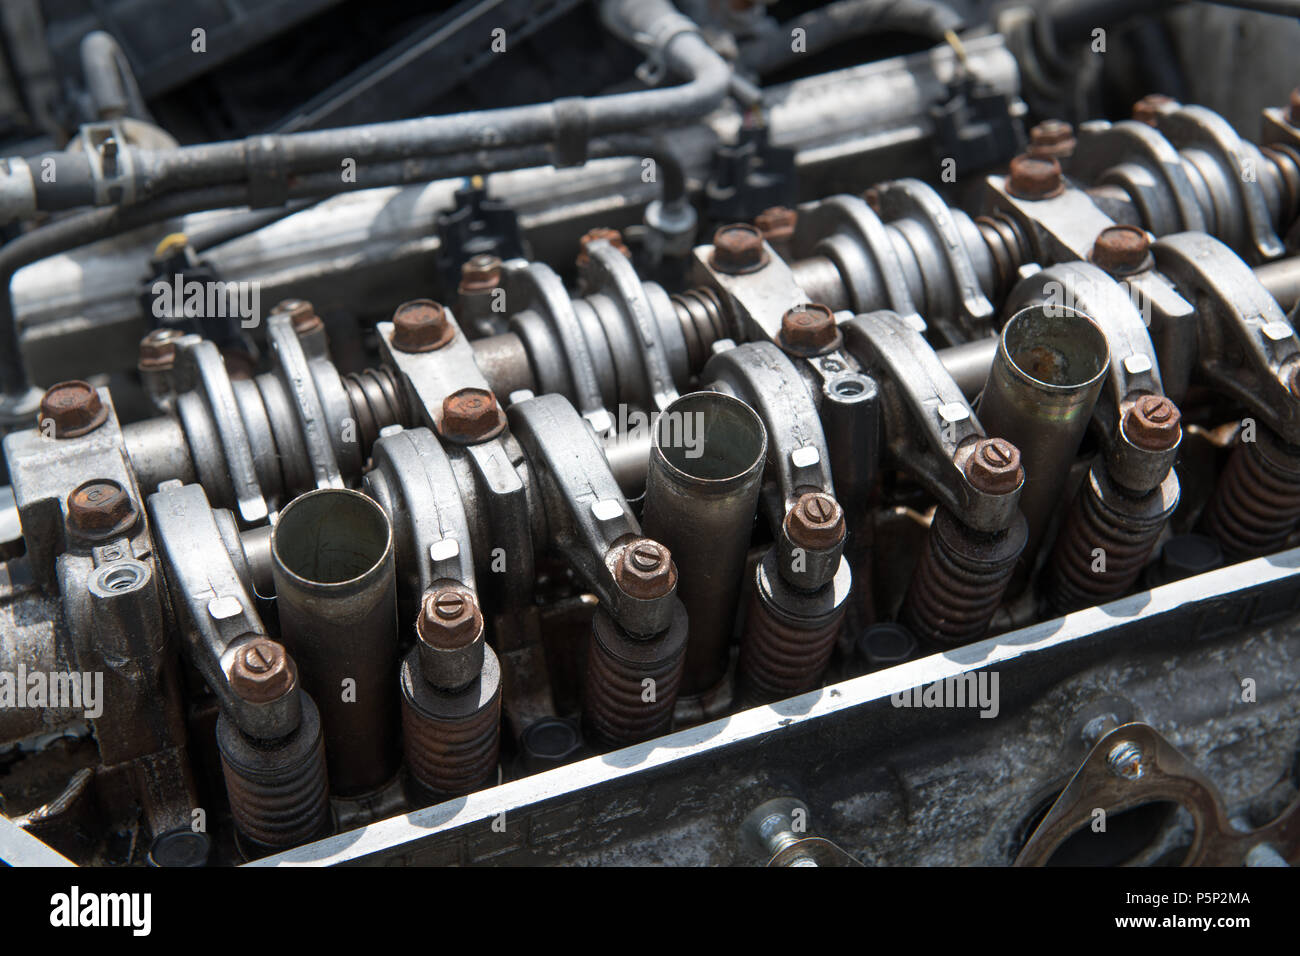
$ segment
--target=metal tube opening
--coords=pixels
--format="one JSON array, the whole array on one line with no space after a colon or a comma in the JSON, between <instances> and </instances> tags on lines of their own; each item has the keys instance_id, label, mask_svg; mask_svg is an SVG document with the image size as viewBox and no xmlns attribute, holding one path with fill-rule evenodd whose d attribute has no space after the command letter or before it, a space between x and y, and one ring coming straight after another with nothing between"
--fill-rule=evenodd
<instances>
[{"instance_id":1,"label":"metal tube opening","mask_svg":"<svg viewBox=\"0 0 1300 956\"><path fill-rule=\"evenodd\" d=\"M290 503L281 513L271 538L275 558L282 568L308 585L344 585L366 576L384 560L392 544L391 524L382 507L365 495L345 489L321 489L301 496Z\"/></svg>"},{"instance_id":2,"label":"metal tube opening","mask_svg":"<svg viewBox=\"0 0 1300 956\"><path fill-rule=\"evenodd\" d=\"M718 392L699 392L683 396L666 408L655 424L654 451L674 479L695 483L723 485L744 480L757 468L761 468L766 448L766 431L757 414L744 402Z\"/></svg>"},{"instance_id":3,"label":"metal tube opening","mask_svg":"<svg viewBox=\"0 0 1300 956\"><path fill-rule=\"evenodd\" d=\"M1086 391L1106 374L1109 362L1108 344L1101 329L1083 313L1057 306L1037 305L1021 310L1009 319L1002 332L1000 349L1011 369L1025 379L1027 384L1045 390Z\"/></svg>"}]
</instances>

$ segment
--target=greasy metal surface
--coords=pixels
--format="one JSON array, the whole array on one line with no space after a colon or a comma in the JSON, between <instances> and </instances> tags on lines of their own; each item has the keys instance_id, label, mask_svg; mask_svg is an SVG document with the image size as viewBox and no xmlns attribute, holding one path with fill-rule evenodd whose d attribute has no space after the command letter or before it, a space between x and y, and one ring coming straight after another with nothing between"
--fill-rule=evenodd
<instances>
[{"instance_id":1,"label":"greasy metal surface","mask_svg":"<svg viewBox=\"0 0 1300 956\"><path fill-rule=\"evenodd\" d=\"M1143 720L1160 730L1219 788L1230 811L1278 812L1295 796L1292 772L1300 723L1292 701L1300 666L1300 551L1288 551L1186 580L782 701L333 837L259 861L259 865L467 863L728 863L745 861L735 844L735 829L761 796L796 793L811 806L820 833L866 864L1011 864L1046 801L1063 788L1085 754L1081 726L1098 713ZM974 671L998 672L1000 696L996 718L981 719L973 709L895 707L890 695ZM1242 702L1242 679L1255 680L1257 702ZM1180 666L1167 666L1172 653L1180 654Z\"/></svg>"},{"instance_id":2,"label":"greasy metal surface","mask_svg":"<svg viewBox=\"0 0 1300 956\"><path fill-rule=\"evenodd\" d=\"M1098 808L1111 815L1157 801L1172 801L1189 812L1194 832L1182 864L1190 866L1242 866L1251 849L1261 844L1274 846L1286 859L1300 855L1300 800L1291 804L1280 816L1264 826L1246 832L1231 823L1217 788L1182 754L1150 726L1131 722L1115 728L1098 741L1016 859L1016 866L1044 866L1067 837L1093 822Z\"/></svg>"}]
</instances>

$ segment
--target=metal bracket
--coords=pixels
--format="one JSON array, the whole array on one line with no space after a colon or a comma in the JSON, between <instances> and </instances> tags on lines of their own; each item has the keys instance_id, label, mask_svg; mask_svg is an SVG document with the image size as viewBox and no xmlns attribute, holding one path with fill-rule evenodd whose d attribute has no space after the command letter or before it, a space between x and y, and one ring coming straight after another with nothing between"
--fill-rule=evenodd
<instances>
[{"instance_id":1,"label":"metal bracket","mask_svg":"<svg viewBox=\"0 0 1300 956\"><path fill-rule=\"evenodd\" d=\"M566 398L548 394L512 404L508 413L513 434L524 448L544 504L549 543L569 560L587 585L592 588L613 619L632 633L657 633L670 626L676 590L658 599L638 599L625 594L615 583L610 558L619 545L641 535L641 530L616 481L594 434Z\"/></svg>"},{"instance_id":2,"label":"metal bracket","mask_svg":"<svg viewBox=\"0 0 1300 956\"><path fill-rule=\"evenodd\" d=\"M863 364L863 370L878 382L883 399L885 442L892 456L960 519L976 530L997 531L1007 528L1015 518L1021 489L1004 495L992 495L975 488L965 476L961 461L975 441L986 434L958 386L923 337L907 320L892 312L882 311L859 316L841 325L849 352Z\"/></svg>"},{"instance_id":3,"label":"metal bracket","mask_svg":"<svg viewBox=\"0 0 1300 956\"><path fill-rule=\"evenodd\" d=\"M1137 721L1116 727L1098 741L1015 860L1015 866L1043 866L1070 835L1090 824L1097 807L1111 814L1156 801L1172 801L1189 812L1196 830L1183 866L1241 866L1255 846L1272 845L1287 859L1295 859L1300 852L1300 800L1292 804L1282 815L1263 827L1247 832L1235 828L1226 815L1218 789L1177 749L1152 727Z\"/></svg>"},{"instance_id":4,"label":"metal bracket","mask_svg":"<svg viewBox=\"0 0 1300 956\"><path fill-rule=\"evenodd\" d=\"M814 400L806 382L790 359L776 346L769 342L754 342L716 353L701 372L701 381L714 389L731 394L749 404L760 415L768 435L768 476L775 478L781 496L780 511L773 516L775 528L801 493L817 489L834 495L829 451Z\"/></svg>"},{"instance_id":5,"label":"metal bracket","mask_svg":"<svg viewBox=\"0 0 1300 956\"><path fill-rule=\"evenodd\" d=\"M1231 395L1290 443L1300 443L1300 399L1288 388L1288 378L1300 365L1300 341L1279 305L1256 278L1251 268L1221 241L1201 233L1179 233L1162 239L1153 245L1157 266L1188 300L1196 304L1198 319L1197 359L1202 372L1222 391Z\"/></svg>"}]
</instances>

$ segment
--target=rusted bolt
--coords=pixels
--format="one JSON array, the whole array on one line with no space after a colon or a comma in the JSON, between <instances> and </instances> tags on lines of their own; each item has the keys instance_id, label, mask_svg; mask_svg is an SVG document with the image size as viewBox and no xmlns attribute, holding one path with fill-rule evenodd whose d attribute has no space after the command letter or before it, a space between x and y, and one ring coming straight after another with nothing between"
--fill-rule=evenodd
<instances>
[{"instance_id":1,"label":"rusted bolt","mask_svg":"<svg viewBox=\"0 0 1300 956\"><path fill-rule=\"evenodd\" d=\"M768 243L777 243L787 241L793 236L797 223L798 215L795 210L782 206L776 206L765 210L755 217L754 223Z\"/></svg>"},{"instance_id":2,"label":"rusted bolt","mask_svg":"<svg viewBox=\"0 0 1300 956\"><path fill-rule=\"evenodd\" d=\"M720 227L715 233L713 241L712 265L725 274L742 274L756 271L764 266L767 258L762 234L757 227L747 223L736 223Z\"/></svg>"},{"instance_id":3,"label":"rusted bolt","mask_svg":"<svg viewBox=\"0 0 1300 956\"><path fill-rule=\"evenodd\" d=\"M1300 88L1294 88L1289 95L1286 116L1288 123L1293 126L1300 125Z\"/></svg>"},{"instance_id":4,"label":"rusted bolt","mask_svg":"<svg viewBox=\"0 0 1300 956\"><path fill-rule=\"evenodd\" d=\"M454 337L455 332L441 305L429 299L418 299L398 305L393 317L394 329L392 340L393 347L406 353L420 353L435 350L444 346Z\"/></svg>"},{"instance_id":5,"label":"rusted bolt","mask_svg":"<svg viewBox=\"0 0 1300 956\"><path fill-rule=\"evenodd\" d=\"M295 669L291 659L281 644L266 638L259 638L239 648L231 667L229 678L231 688L237 696L248 702L258 704L269 703L279 699L292 690L295 684Z\"/></svg>"},{"instance_id":6,"label":"rusted bolt","mask_svg":"<svg viewBox=\"0 0 1300 956\"><path fill-rule=\"evenodd\" d=\"M863 192L863 199L871 210L880 216L882 209L881 198L879 189L875 187L871 187Z\"/></svg>"},{"instance_id":7,"label":"rusted bolt","mask_svg":"<svg viewBox=\"0 0 1300 956\"><path fill-rule=\"evenodd\" d=\"M614 570L614 580L622 591L632 597L640 599L654 599L668 594L676 584L677 572L668 549L652 539L642 538L628 544Z\"/></svg>"},{"instance_id":8,"label":"rusted bolt","mask_svg":"<svg viewBox=\"0 0 1300 956\"><path fill-rule=\"evenodd\" d=\"M1029 155L1020 155L1010 160L1007 187L1011 193L1019 198L1030 200L1040 200L1058 195L1065 189L1059 162L1053 158L1041 158Z\"/></svg>"},{"instance_id":9,"label":"rusted bolt","mask_svg":"<svg viewBox=\"0 0 1300 956\"><path fill-rule=\"evenodd\" d=\"M1050 119L1039 123L1030 130L1030 142L1027 152L1031 157L1047 159L1064 159L1072 155L1077 144L1074 134L1074 129L1070 123L1057 119Z\"/></svg>"},{"instance_id":10,"label":"rusted bolt","mask_svg":"<svg viewBox=\"0 0 1300 956\"><path fill-rule=\"evenodd\" d=\"M449 585L429 592L424 596L416 628L419 641L441 650L452 650L467 646L477 640L483 628L483 617L473 594L465 588Z\"/></svg>"},{"instance_id":11,"label":"rusted bolt","mask_svg":"<svg viewBox=\"0 0 1300 956\"><path fill-rule=\"evenodd\" d=\"M844 539L846 527L842 508L834 497L823 492L811 492L801 495L787 514L784 521L786 532L791 542L798 547L813 550L823 550L835 547Z\"/></svg>"},{"instance_id":12,"label":"rusted bolt","mask_svg":"<svg viewBox=\"0 0 1300 956\"><path fill-rule=\"evenodd\" d=\"M1010 493L1018 487L1023 477L1019 449L1009 441L999 438L983 438L977 442L972 453L965 462L964 471L972 486L985 493L998 495Z\"/></svg>"},{"instance_id":13,"label":"rusted bolt","mask_svg":"<svg viewBox=\"0 0 1300 956\"><path fill-rule=\"evenodd\" d=\"M458 390L445 398L440 432L446 437L472 442L483 440L499 432L503 426L503 417L495 396L490 390L470 387Z\"/></svg>"},{"instance_id":14,"label":"rusted bolt","mask_svg":"<svg viewBox=\"0 0 1300 956\"><path fill-rule=\"evenodd\" d=\"M580 249L576 262L577 266L581 269L586 267L590 261L587 249L590 244L596 241L603 240L607 242L626 257L631 258L631 254L619 230L606 227L597 227L585 233L579 240Z\"/></svg>"},{"instance_id":15,"label":"rusted bolt","mask_svg":"<svg viewBox=\"0 0 1300 956\"><path fill-rule=\"evenodd\" d=\"M41 400L39 408L38 428L46 435L52 425L54 438L72 438L87 434L101 426L107 419L107 409L103 404L96 389L85 381L73 380L58 383L48 388Z\"/></svg>"},{"instance_id":16,"label":"rusted bolt","mask_svg":"<svg viewBox=\"0 0 1300 956\"><path fill-rule=\"evenodd\" d=\"M92 537L105 537L118 532L124 531L134 525L136 518L136 508L131 498L118 482L108 479L93 479L81 484L70 493L67 500L67 516L70 527L78 533Z\"/></svg>"},{"instance_id":17,"label":"rusted bolt","mask_svg":"<svg viewBox=\"0 0 1300 956\"><path fill-rule=\"evenodd\" d=\"M1132 443L1140 448L1151 451L1164 451L1174 447L1181 437L1180 412L1176 405L1163 395L1143 395L1131 406L1125 415L1123 423L1124 432Z\"/></svg>"},{"instance_id":18,"label":"rusted bolt","mask_svg":"<svg viewBox=\"0 0 1300 956\"><path fill-rule=\"evenodd\" d=\"M281 301L272 310L272 314L289 314L294 332L300 336L317 331L323 327L323 320L316 314L312 303L306 300L292 298Z\"/></svg>"},{"instance_id":19,"label":"rusted bolt","mask_svg":"<svg viewBox=\"0 0 1300 956\"><path fill-rule=\"evenodd\" d=\"M498 287L500 283L502 270L502 261L498 256L490 254L480 254L472 257L462 265L458 292L463 295L490 291Z\"/></svg>"},{"instance_id":20,"label":"rusted bolt","mask_svg":"<svg viewBox=\"0 0 1300 956\"><path fill-rule=\"evenodd\" d=\"M137 368L142 371L165 371L174 367L176 352L175 342L184 334L175 328L159 328L147 333L140 341Z\"/></svg>"},{"instance_id":21,"label":"rusted bolt","mask_svg":"<svg viewBox=\"0 0 1300 956\"><path fill-rule=\"evenodd\" d=\"M1176 102L1173 98L1163 94L1150 94L1143 97L1134 104L1132 111L1132 118L1137 121L1153 127L1157 125L1161 114L1166 108Z\"/></svg>"},{"instance_id":22,"label":"rusted bolt","mask_svg":"<svg viewBox=\"0 0 1300 956\"><path fill-rule=\"evenodd\" d=\"M1150 265L1150 240L1144 229L1129 225L1113 225L1102 230L1095 241L1090 257L1093 263L1113 275L1127 275L1142 271Z\"/></svg>"},{"instance_id":23,"label":"rusted bolt","mask_svg":"<svg viewBox=\"0 0 1300 956\"><path fill-rule=\"evenodd\" d=\"M809 304L791 309L784 314L780 332L782 343L791 350L803 354L815 354L833 346L839 339L839 334L832 311L827 306L820 304Z\"/></svg>"}]
</instances>

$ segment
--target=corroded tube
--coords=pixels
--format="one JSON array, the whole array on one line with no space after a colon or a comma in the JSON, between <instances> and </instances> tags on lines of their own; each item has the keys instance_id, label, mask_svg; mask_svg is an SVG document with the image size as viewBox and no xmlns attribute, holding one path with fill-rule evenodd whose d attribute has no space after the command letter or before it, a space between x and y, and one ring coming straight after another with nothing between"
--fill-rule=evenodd
<instances>
[{"instance_id":1,"label":"corroded tube","mask_svg":"<svg viewBox=\"0 0 1300 956\"><path fill-rule=\"evenodd\" d=\"M398 660L393 539L390 521L381 506L363 494L345 489L321 489L298 497L282 511L271 536L272 567L282 639L298 663L301 682L319 706L323 723L331 791L340 796L358 796L381 787L394 776L398 765L399 716L395 690Z\"/></svg>"},{"instance_id":2,"label":"corroded tube","mask_svg":"<svg viewBox=\"0 0 1300 956\"><path fill-rule=\"evenodd\" d=\"M760 418L745 402L718 392L698 392L679 397L658 418L651 450L644 517L644 534L669 547L678 568L678 592L688 612L688 637L681 694L688 697L715 688L726 672L731 637L766 454L766 431Z\"/></svg>"},{"instance_id":3,"label":"corroded tube","mask_svg":"<svg viewBox=\"0 0 1300 956\"><path fill-rule=\"evenodd\" d=\"M1009 440L1020 450L1025 480L1019 504L1029 527L1023 556L1030 567L1054 511L1062 506L1064 485L1090 419L1109 366L1109 350L1104 333L1089 317L1077 311L1050 303L1030 306L1016 313L1005 323L977 412L987 434Z\"/></svg>"}]
</instances>

